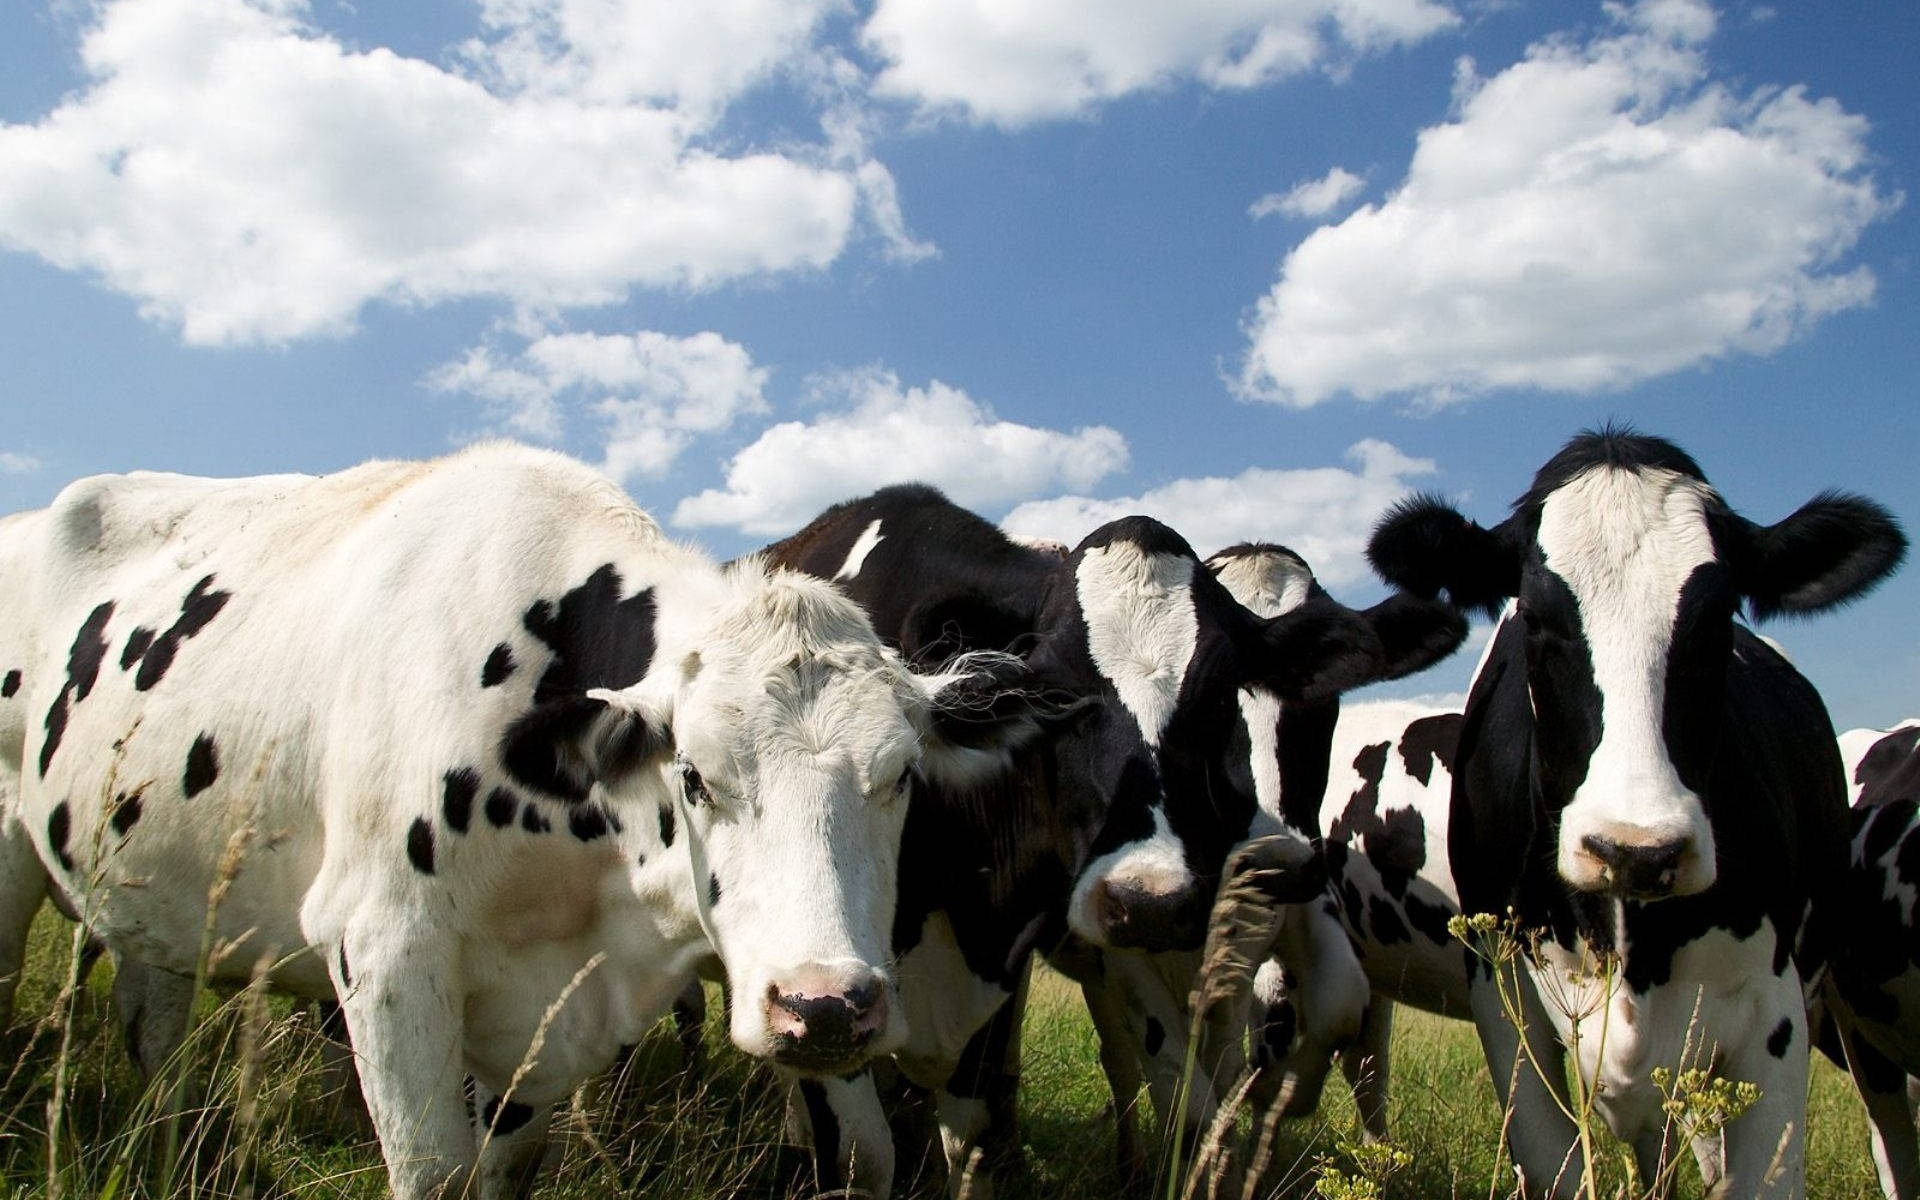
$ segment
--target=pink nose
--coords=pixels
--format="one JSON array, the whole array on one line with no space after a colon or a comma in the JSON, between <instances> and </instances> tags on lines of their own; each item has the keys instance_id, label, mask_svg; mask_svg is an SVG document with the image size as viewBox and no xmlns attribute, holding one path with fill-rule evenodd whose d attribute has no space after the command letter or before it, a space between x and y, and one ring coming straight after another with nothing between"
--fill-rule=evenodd
<instances>
[{"instance_id":1,"label":"pink nose","mask_svg":"<svg viewBox=\"0 0 1920 1200\"><path fill-rule=\"evenodd\" d=\"M885 982L872 971L859 972L857 980L844 978L845 974L803 969L790 978L770 984L765 1002L768 1026L775 1038L774 1059L803 1070L834 1071L850 1069L865 1058L865 1051L887 1024L889 1011ZM843 977L828 983L835 973Z\"/></svg>"}]
</instances>

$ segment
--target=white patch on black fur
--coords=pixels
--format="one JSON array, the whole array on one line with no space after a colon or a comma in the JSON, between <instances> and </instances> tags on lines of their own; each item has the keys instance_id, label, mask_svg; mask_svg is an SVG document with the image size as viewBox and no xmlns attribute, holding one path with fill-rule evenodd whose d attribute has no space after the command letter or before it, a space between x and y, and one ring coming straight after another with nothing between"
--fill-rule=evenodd
<instances>
[{"instance_id":1,"label":"white patch on black fur","mask_svg":"<svg viewBox=\"0 0 1920 1200\"><path fill-rule=\"evenodd\" d=\"M1198 621L1191 590L1194 561L1189 557L1144 552L1138 545L1122 541L1086 551L1076 571L1078 594L1087 629L1089 653L1097 669L1112 683L1123 705L1135 719L1147 744L1156 748L1177 706L1180 689L1198 639Z\"/></svg>"},{"instance_id":2,"label":"white patch on black fur","mask_svg":"<svg viewBox=\"0 0 1920 1200\"><path fill-rule=\"evenodd\" d=\"M877 517L863 530L850 549L846 560L834 575L834 579L851 579L858 575L867 557L885 536L880 532L882 521Z\"/></svg>"}]
</instances>

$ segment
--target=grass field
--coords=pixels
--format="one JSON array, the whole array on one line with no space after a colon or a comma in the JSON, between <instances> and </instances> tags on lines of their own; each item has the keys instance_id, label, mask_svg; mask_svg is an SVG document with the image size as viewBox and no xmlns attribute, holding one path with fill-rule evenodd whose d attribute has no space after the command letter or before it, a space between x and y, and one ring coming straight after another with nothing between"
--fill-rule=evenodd
<instances>
[{"instance_id":1,"label":"grass field","mask_svg":"<svg viewBox=\"0 0 1920 1200\"><path fill-rule=\"evenodd\" d=\"M0 1068L0 1181L9 1197L227 1196L378 1197L386 1191L382 1160L351 1106L334 1105L322 1094L321 1043L308 1014L266 997L204 998L205 1018L189 1055L210 1099L198 1119L169 1126L156 1089L143 1094L112 1019L107 965L65 1004L57 1002L70 969L71 925L43 913ZM705 1070L685 1071L670 1024L656 1029L619 1078L561 1117L564 1144L536 1194L556 1198L621 1196L684 1199L804 1195L797 1154L780 1146L782 1102L772 1077L726 1046L717 1023L709 1022ZM1115 1196L1114 1141L1091 1028L1071 984L1045 971L1036 980L1026 1033L1020 1160L999 1172L999 1196L1099 1200ZM1415 1200L1503 1195L1496 1159L1499 1121L1477 1042L1467 1025L1403 1012L1394 1031L1393 1142L1411 1152L1412 1164L1390 1178L1384 1195ZM1811 1098L1808 1195L1825 1200L1877 1196L1860 1106L1844 1076L1817 1059ZM1312 1197L1319 1163L1356 1129L1352 1108L1335 1076L1318 1119L1284 1124L1256 1197ZM945 1195L939 1163L906 1150L930 1119L923 1105L900 1113L901 1173L916 1198ZM1603 1193L1611 1198L1627 1179L1620 1147L1609 1145ZM1678 1195L1698 1196L1698 1182L1688 1167ZM1169 1195L1164 1184L1141 1194Z\"/></svg>"}]
</instances>

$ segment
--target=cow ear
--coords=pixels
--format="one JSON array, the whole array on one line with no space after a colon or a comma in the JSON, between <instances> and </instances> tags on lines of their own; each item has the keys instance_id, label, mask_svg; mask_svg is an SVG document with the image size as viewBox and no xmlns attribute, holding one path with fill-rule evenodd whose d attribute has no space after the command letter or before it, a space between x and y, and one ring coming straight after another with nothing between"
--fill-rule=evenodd
<instances>
[{"instance_id":1,"label":"cow ear","mask_svg":"<svg viewBox=\"0 0 1920 1200\"><path fill-rule=\"evenodd\" d=\"M1908 542L1896 521L1881 505L1863 497L1827 491L1778 523L1763 527L1735 516L1728 555L1736 583L1757 620L1780 614L1815 614L1858 598L1891 573L1903 560Z\"/></svg>"},{"instance_id":2,"label":"cow ear","mask_svg":"<svg viewBox=\"0 0 1920 1200\"><path fill-rule=\"evenodd\" d=\"M526 787L573 802L585 802L594 783L612 785L674 751L671 726L664 712L656 711L630 692L596 689L542 704L512 722L503 739L501 757L511 777Z\"/></svg>"},{"instance_id":3,"label":"cow ear","mask_svg":"<svg viewBox=\"0 0 1920 1200\"><path fill-rule=\"evenodd\" d=\"M1361 613L1382 644L1384 659L1380 679L1396 679L1423 669L1453 653L1467 635L1467 622L1458 609L1449 604L1415 597L1404 593L1396 593Z\"/></svg>"},{"instance_id":4,"label":"cow ear","mask_svg":"<svg viewBox=\"0 0 1920 1200\"><path fill-rule=\"evenodd\" d=\"M981 594L961 593L914 605L903 618L898 637L899 646L910 662L924 666L944 663L963 653L981 650L1004 651L1014 649L1032 629L1032 620Z\"/></svg>"},{"instance_id":5,"label":"cow ear","mask_svg":"<svg viewBox=\"0 0 1920 1200\"><path fill-rule=\"evenodd\" d=\"M914 676L926 702L920 771L930 780L958 790L977 785L1010 771L1014 753L1076 720L1093 702L1049 686L1018 657L1004 653L974 652L952 659L941 673Z\"/></svg>"},{"instance_id":6,"label":"cow ear","mask_svg":"<svg viewBox=\"0 0 1920 1200\"><path fill-rule=\"evenodd\" d=\"M1442 498L1417 494L1394 505L1377 524L1368 544L1367 557L1376 572L1388 583L1415 596L1432 599L1444 592L1456 608L1485 610L1491 616L1518 590L1521 558L1510 520L1490 531L1468 520Z\"/></svg>"},{"instance_id":7,"label":"cow ear","mask_svg":"<svg viewBox=\"0 0 1920 1200\"><path fill-rule=\"evenodd\" d=\"M1262 622L1260 633L1263 644L1254 660L1249 681L1269 688L1285 700L1324 700L1381 677L1385 656L1381 641L1365 617L1322 594L1285 613Z\"/></svg>"}]
</instances>

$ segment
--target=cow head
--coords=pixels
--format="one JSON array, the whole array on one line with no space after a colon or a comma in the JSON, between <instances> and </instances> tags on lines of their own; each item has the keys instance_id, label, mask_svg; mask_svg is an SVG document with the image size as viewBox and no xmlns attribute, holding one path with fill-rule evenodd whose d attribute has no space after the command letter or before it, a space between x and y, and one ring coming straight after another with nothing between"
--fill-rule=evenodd
<instances>
[{"instance_id":1,"label":"cow head","mask_svg":"<svg viewBox=\"0 0 1920 1200\"><path fill-rule=\"evenodd\" d=\"M1341 691L1381 677L1391 659L1373 622L1312 588L1294 607L1272 616L1257 615L1235 600L1174 531L1145 517L1129 517L1099 528L1075 549L1040 621L1041 637L1029 661L1043 677L1075 680L1070 689L1098 697L1054 747L1061 793L1098 798L1105 815L1071 895L1067 920L1074 931L1095 944L1160 950L1198 947L1225 855L1250 832L1256 796L1233 778L1238 695L1253 686L1293 703L1330 703ZM1395 632L1421 624L1412 613L1453 631L1439 637L1450 650L1464 632L1459 617L1428 601L1397 603ZM1295 883L1301 900L1320 890L1319 874L1303 869Z\"/></svg>"},{"instance_id":2,"label":"cow head","mask_svg":"<svg viewBox=\"0 0 1920 1200\"><path fill-rule=\"evenodd\" d=\"M662 842L686 872L676 876L674 903L696 921L725 968L732 995L730 1035L739 1048L812 1073L842 1073L897 1045L906 1032L889 958L900 839L912 780L919 773L966 777L1009 767L1008 750L1030 732L1037 689L1020 661L1004 655L969 655L941 674L917 674L877 638L861 609L826 583L748 560L678 596L663 584L650 668L637 684L554 697L511 729L502 755L524 784L545 780L547 791L583 800L597 784L620 814L656 808Z\"/></svg>"},{"instance_id":3,"label":"cow head","mask_svg":"<svg viewBox=\"0 0 1920 1200\"><path fill-rule=\"evenodd\" d=\"M1534 726L1533 769L1538 801L1558 819L1556 863L1560 876L1576 889L1649 899L1697 893L1713 885L1718 873L1707 786L1718 743L1736 612L1743 603L1754 618L1819 612L1857 597L1890 573L1904 555L1905 538L1882 507L1858 497L1826 492L1774 526L1758 526L1731 511L1689 456L1665 441L1612 428L1577 436L1542 468L1507 520L1489 530L1472 523L1440 499L1420 497L1400 505L1376 528L1368 556L1384 579L1420 595L1446 592L1457 604L1491 611L1511 601L1495 640L1521 639Z\"/></svg>"}]
</instances>

